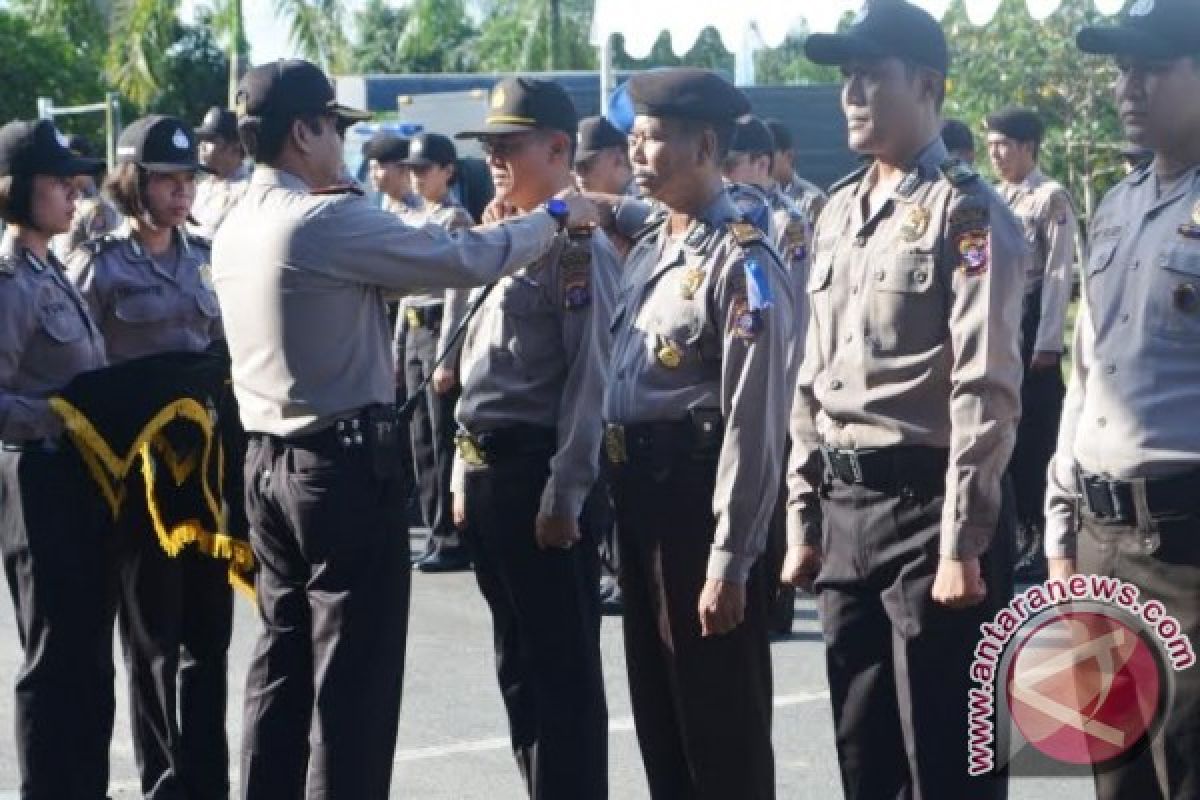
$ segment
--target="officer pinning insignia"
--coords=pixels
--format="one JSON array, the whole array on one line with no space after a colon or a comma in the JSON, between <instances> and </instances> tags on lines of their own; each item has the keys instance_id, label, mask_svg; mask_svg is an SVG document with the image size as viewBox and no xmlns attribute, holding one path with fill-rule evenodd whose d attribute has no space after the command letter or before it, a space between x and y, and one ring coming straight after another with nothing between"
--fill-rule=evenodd
<instances>
[{"instance_id":1,"label":"officer pinning insignia","mask_svg":"<svg viewBox=\"0 0 1200 800\"><path fill-rule=\"evenodd\" d=\"M682 298L686 300L692 300L703 282L705 275L704 269L698 267L691 267L685 270L680 280L680 293Z\"/></svg>"},{"instance_id":2,"label":"officer pinning insignia","mask_svg":"<svg viewBox=\"0 0 1200 800\"><path fill-rule=\"evenodd\" d=\"M987 271L989 264L989 232L985 229L963 231L955 237L955 250L958 255L958 267L964 275L972 277L982 275Z\"/></svg>"},{"instance_id":3,"label":"officer pinning insignia","mask_svg":"<svg viewBox=\"0 0 1200 800\"><path fill-rule=\"evenodd\" d=\"M907 213L901 227L901 234L904 241L911 243L919 240L926 232L931 219L931 212L923 206L914 206Z\"/></svg>"},{"instance_id":4,"label":"officer pinning insignia","mask_svg":"<svg viewBox=\"0 0 1200 800\"><path fill-rule=\"evenodd\" d=\"M676 369L681 365L683 354L682 349L673 341L665 337L660 337L660 345L656 353L656 357L659 364L667 369Z\"/></svg>"},{"instance_id":5,"label":"officer pinning insignia","mask_svg":"<svg viewBox=\"0 0 1200 800\"><path fill-rule=\"evenodd\" d=\"M1172 293L1173 306L1178 310L1185 313L1195 313L1200 306L1200 292L1195 284L1189 282L1180 284L1175 287Z\"/></svg>"}]
</instances>

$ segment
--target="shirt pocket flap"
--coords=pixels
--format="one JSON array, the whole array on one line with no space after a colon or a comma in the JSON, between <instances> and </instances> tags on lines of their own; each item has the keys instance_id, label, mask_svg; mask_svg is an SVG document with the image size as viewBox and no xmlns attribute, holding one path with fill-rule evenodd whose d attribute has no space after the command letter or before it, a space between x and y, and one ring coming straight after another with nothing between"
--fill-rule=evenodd
<instances>
[{"instance_id":1,"label":"shirt pocket flap","mask_svg":"<svg viewBox=\"0 0 1200 800\"><path fill-rule=\"evenodd\" d=\"M40 312L40 326L47 336L58 343L69 343L77 341L82 338L85 332L84 324L78 313L69 307L67 303L63 302L49 307L43 307Z\"/></svg>"},{"instance_id":2,"label":"shirt pocket flap","mask_svg":"<svg viewBox=\"0 0 1200 800\"><path fill-rule=\"evenodd\" d=\"M934 257L932 253L907 252L899 254L893 268L878 268L873 276L873 281L877 289L883 291L923 294L929 291L934 282Z\"/></svg>"},{"instance_id":3,"label":"shirt pocket flap","mask_svg":"<svg viewBox=\"0 0 1200 800\"><path fill-rule=\"evenodd\" d=\"M117 300L114 306L114 313L117 318L128 323L148 323L162 321L167 317L168 312L161 294L147 291L128 295Z\"/></svg>"},{"instance_id":4,"label":"shirt pocket flap","mask_svg":"<svg viewBox=\"0 0 1200 800\"><path fill-rule=\"evenodd\" d=\"M1114 259L1115 253L1119 243L1119 238L1113 237L1093 243L1088 254L1086 272L1091 275L1101 272L1108 268Z\"/></svg>"}]
</instances>

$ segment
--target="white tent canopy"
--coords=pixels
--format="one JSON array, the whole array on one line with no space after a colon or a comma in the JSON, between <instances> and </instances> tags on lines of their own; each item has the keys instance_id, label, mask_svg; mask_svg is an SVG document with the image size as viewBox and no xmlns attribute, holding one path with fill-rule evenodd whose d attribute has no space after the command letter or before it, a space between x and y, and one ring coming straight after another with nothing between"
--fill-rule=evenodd
<instances>
[{"instance_id":1,"label":"white tent canopy","mask_svg":"<svg viewBox=\"0 0 1200 800\"><path fill-rule=\"evenodd\" d=\"M591 35L591 42L602 50L604 63L608 63L611 35L623 34L625 51L634 58L646 58L663 30L670 33L672 50L679 55L689 52L705 27L715 27L727 49L734 53L737 60L736 79L739 84L753 83L753 52L762 47L774 48L782 44L790 32L804 26L809 32L834 32L844 14L861 8L862 0L711 0L596 0ZM986 25L996 14L1002 0L964 0L968 19L976 26ZM1044 20L1058 10L1063 0L1024 0L1029 13L1035 20ZM939 19L947 12L952 0L912 0ZM1096 9L1105 14L1116 14L1121 8L1124 0L1093 0Z\"/></svg>"}]
</instances>

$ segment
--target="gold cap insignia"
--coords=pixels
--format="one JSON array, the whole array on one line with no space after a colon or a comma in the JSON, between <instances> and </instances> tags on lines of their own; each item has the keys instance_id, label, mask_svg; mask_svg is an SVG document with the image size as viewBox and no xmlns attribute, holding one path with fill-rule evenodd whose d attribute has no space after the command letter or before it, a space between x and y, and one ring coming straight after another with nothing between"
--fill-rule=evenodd
<instances>
[{"instance_id":1,"label":"gold cap insignia","mask_svg":"<svg viewBox=\"0 0 1200 800\"><path fill-rule=\"evenodd\" d=\"M496 110L503 108L506 102L506 94L503 88L498 88L492 93L491 100L491 109Z\"/></svg>"}]
</instances>

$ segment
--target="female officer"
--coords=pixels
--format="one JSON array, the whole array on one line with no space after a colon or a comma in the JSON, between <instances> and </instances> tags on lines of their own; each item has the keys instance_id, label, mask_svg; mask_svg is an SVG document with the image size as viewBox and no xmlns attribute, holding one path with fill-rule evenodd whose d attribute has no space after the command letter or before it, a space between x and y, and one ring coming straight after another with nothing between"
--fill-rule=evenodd
<instances>
[{"instance_id":1,"label":"female officer","mask_svg":"<svg viewBox=\"0 0 1200 800\"><path fill-rule=\"evenodd\" d=\"M74 156L50 121L14 121L0 128L0 217L10 226L0 250L0 504L0 547L24 656L15 691L16 746L22 797L102 800L108 784L108 750L114 711L112 647L113 592L107 508L80 460L62 440L63 425L46 400L79 374L105 366L104 341L86 306L49 247L50 238L69 230L78 196L73 177L100 172L101 162Z\"/></svg>"},{"instance_id":2,"label":"female officer","mask_svg":"<svg viewBox=\"0 0 1200 800\"><path fill-rule=\"evenodd\" d=\"M228 754L225 736L226 656L231 632L232 598L223 563L187 547L174 558L165 553L151 524L136 466L117 524L119 601L118 616L130 682L132 734L144 795L153 800L192 798L224 800L228 795ZM113 234L86 244L71 257L69 271L104 335L112 364L161 352L201 352L222 335L217 302L203 275L210 258L207 242L183 232L195 194L195 175L201 170L194 133L177 118L153 115L136 120L122 132L117 145L118 164L106 181L107 192L124 217L124 226Z\"/></svg>"}]
</instances>

